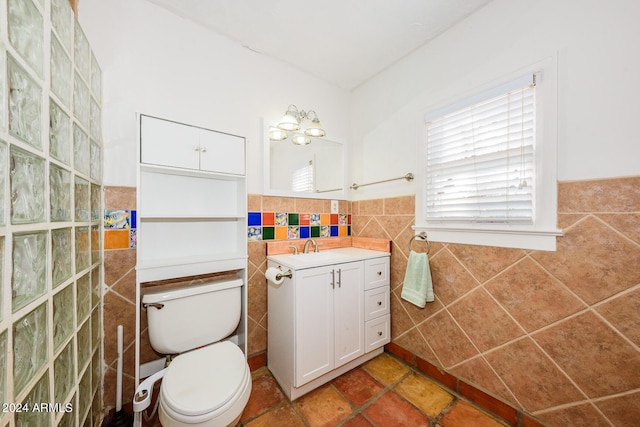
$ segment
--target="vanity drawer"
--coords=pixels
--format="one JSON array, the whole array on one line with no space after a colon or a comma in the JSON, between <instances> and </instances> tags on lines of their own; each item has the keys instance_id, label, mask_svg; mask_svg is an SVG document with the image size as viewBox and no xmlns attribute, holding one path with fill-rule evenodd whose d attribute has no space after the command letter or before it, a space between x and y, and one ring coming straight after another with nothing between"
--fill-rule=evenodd
<instances>
[{"instance_id":1,"label":"vanity drawer","mask_svg":"<svg viewBox=\"0 0 640 427\"><path fill-rule=\"evenodd\" d=\"M378 258L365 260L365 290L383 286L390 284L390 268L389 257Z\"/></svg>"},{"instance_id":2,"label":"vanity drawer","mask_svg":"<svg viewBox=\"0 0 640 427\"><path fill-rule=\"evenodd\" d=\"M365 353L376 349L390 342L390 315L388 314L365 323Z\"/></svg>"},{"instance_id":3,"label":"vanity drawer","mask_svg":"<svg viewBox=\"0 0 640 427\"><path fill-rule=\"evenodd\" d=\"M389 305L390 291L388 286L386 286L365 291L365 321L368 321L383 315L390 313Z\"/></svg>"}]
</instances>

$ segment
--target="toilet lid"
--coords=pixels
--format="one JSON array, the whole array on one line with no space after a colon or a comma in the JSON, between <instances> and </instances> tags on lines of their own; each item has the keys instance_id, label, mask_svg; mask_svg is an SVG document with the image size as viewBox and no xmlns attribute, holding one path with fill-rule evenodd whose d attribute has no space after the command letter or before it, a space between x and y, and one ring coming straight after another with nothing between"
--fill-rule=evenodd
<instances>
[{"instance_id":1,"label":"toilet lid","mask_svg":"<svg viewBox=\"0 0 640 427\"><path fill-rule=\"evenodd\" d=\"M163 403L176 412L189 416L195 416L214 411L225 404L238 392L245 378L245 373L248 368L244 355L238 346L228 341L224 341L177 356L170 364L162 380L161 395Z\"/></svg>"}]
</instances>

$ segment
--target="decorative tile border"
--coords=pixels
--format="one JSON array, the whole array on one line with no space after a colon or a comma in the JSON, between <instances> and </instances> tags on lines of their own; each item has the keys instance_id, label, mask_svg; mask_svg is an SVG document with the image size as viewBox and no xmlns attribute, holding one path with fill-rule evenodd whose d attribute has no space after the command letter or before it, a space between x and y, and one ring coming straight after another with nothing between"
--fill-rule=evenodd
<instances>
[{"instance_id":1,"label":"decorative tile border","mask_svg":"<svg viewBox=\"0 0 640 427\"><path fill-rule=\"evenodd\" d=\"M137 211L124 209L105 209L103 217L104 235L104 250L123 249L132 249L137 247Z\"/></svg>"},{"instance_id":2,"label":"decorative tile border","mask_svg":"<svg viewBox=\"0 0 640 427\"><path fill-rule=\"evenodd\" d=\"M269 240L291 240L327 237L345 237L351 235L351 214L307 213L279 212L262 212L254 211L248 213L248 224L247 235L248 241Z\"/></svg>"}]
</instances>

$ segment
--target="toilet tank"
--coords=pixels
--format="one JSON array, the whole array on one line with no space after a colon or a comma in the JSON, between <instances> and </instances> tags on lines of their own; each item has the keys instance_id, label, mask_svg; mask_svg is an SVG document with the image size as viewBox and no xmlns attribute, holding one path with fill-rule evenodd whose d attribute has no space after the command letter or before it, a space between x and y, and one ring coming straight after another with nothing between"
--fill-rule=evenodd
<instances>
[{"instance_id":1,"label":"toilet tank","mask_svg":"<svg viewBox=\"0 0 640 427\"><path fill-rule=\"evenodd\" d=\"M244 282L240 279L234 279L209 282L202 284L177 288L168 290L148 291L143 295L142 302L146 308L150 343L154 350L162 354L178 354L205 345L222 340L234 332L239 323L241 315L241 287Z\"/></svg>"}]
</instances>

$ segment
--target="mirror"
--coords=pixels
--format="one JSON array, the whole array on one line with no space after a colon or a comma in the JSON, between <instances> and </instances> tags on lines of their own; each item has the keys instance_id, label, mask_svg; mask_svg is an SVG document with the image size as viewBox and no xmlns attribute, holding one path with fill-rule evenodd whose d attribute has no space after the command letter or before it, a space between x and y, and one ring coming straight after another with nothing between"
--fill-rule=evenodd
<instances>
[{"instance_id":1,"label":"mirror","mask_svg":"<svg viewBox=\"0 0 640 427\"><path fill-rule=\"evenodd\" d=\"M280 141L269 140L268 133L265 138L264 194L297 197L332 199L346 199L346 187L344 169L344 149L343 144L322 138L312 138L308 145L297 145L291 142L290 138Z\"/></svg>"}]
</instances>

